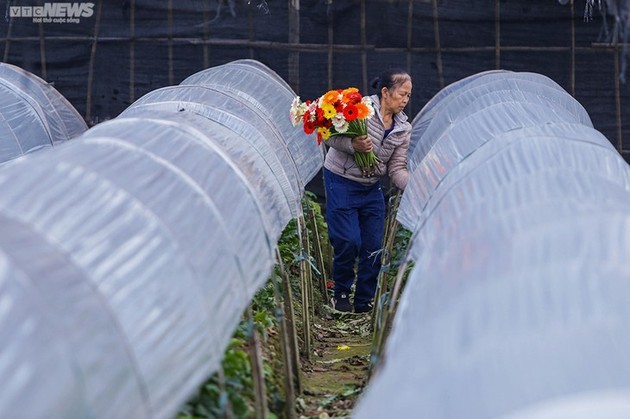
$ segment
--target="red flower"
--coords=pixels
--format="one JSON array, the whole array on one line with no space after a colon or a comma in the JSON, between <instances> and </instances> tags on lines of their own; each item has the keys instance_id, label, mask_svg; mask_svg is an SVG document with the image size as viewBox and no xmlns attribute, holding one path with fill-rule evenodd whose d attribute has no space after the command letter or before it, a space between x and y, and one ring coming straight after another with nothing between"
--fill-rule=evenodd
<instances>
[{"instance_id":1,"label":"red flower","mask_svg":"<svg viewBox=\"0 0 630 419\"><path fill-rule=\"evenodd\" d=\"M318 125L321 125L324 121L325 120L324 115L324 111L319 107L317 107L316 110L316 121Z\"/></svg>"},{"instance_id":2,"label":"red flower","mask_svg":"<svg viewBox=\"0 0 630 419\"><path fill-rule=\"evenodd\" d=\"M320 145L323 139L322 134L319 132L317 132L317 144Z\"/></svg>"},{"instance_id":3,"label":"red flower","mask_svg":"<svg viewBox=\"0 0 630 419\"><path fill-rule=\"evenodd\" d=\"M358 112L356 106L352 104L348 104L343 111L344 117L348 122L353 120L357 118Z\"/></svg>"},{"instance_id":4,"label":"red flower","mask_svg":"<svg viewBox=\"0 0 630 419\"><path fill-rule=\"evenodd\" d=\"M311 134L315 131L315 127L316 128L314 123L308 120L305 120L303 124L305 133L310 135Z\"/></svg>"},{"instance_id":5,"label":"red flower","mask_svg":"<svg viewBox=\"0 0 630 419\"><path fill-rule=\"evenodd\" d=\"M361 102L362 98L362 96L360 93L356 92L348 94L348 99L349 103L356 105L357 103Z\"/></svg>"}]
</instances>

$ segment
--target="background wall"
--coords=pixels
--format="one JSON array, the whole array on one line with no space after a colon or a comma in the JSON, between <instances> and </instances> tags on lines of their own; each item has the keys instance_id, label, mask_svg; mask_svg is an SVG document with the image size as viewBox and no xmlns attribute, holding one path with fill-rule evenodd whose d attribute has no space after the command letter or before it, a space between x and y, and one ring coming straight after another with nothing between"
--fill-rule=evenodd
<instances>
[{"instance_id":1,"label":"background wall","mask_svg":"<svg viewBox=\"0 0 630 419\"><path fill-rule=\"evenodd\" d=\"M607 19L609 33L604 32L604 20L596 11L591 22L584 19L585 0L568 1L565 6L554 0L180 0L131 0L94 2L91 15L78 18L79 23L35 21L32 17L12 17L12 7L51 6L42 0L7 0L0 23L0 57L48 80L76 107L90 125L115 117L140 96L161 86L176 84L198 70L242 58L254 58L271 67L304 98L316 97L330 87L356 86L367 93L370 80L386 68L393 66L407 68L414 80L414 92L407 113L413 118L427 101L445 85L477 72L498 68L542 73L556 81L584 105L595 125L628 160L630 153L630 86L620 83L619 76L624 69L621 50L608 42L613 34L612 16Z\"/></svg>"}]
</instances>

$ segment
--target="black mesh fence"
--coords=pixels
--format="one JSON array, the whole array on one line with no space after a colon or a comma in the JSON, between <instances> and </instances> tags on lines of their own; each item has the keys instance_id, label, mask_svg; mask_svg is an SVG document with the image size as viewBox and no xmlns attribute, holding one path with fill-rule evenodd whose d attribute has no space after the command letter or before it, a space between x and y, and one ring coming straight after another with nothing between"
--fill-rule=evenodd
<instances>
[{"instance_id":1,"label":"black mesh fence","mask_svg":"<svg viewBox=\"0 0 630 419\"><path fill-rule=\"evenodd\" d=\"M596 9L590 22L584 20L585 0L569 1L565 6L554 0L241 0L129 0L63 3L38 0L4 1L4 15L0 22L0 58L45 78L68 99L91 124L115 117L139 97L154 89L179 82L199 70L242 58L254 58L271 67L304 98L317 97L329 88L355 86L369 94L369 81L387 67L402 67L409 71L414 81L414 93L407 111L411 118L445 85L477 72L497 68L541 73L553 79L581 102L591 116L595 125L627 159L630 154L630 86L619 81L624 68L622 48L609 42L614 36L614 17L603 19Z\"/></svg>"}]
</instances>

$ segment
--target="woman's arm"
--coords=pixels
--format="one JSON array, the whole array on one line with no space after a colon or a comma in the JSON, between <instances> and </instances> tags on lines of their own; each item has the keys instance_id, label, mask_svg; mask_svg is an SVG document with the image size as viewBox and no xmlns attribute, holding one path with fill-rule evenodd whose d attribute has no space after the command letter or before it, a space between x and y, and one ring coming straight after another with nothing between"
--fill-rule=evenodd
<instances>
[{"instance_id":1,"label":"woman's arm","mask_svg":"<svg viewBox=\"0 0 630 419\"><path fill-rule=\"evenodd\" d=\"M388 171L390 178L396 187L402 190L404 190L407 184L409 177L409 173L407 167L407 156L409 147L411 132L408 132L403 143L395 148L388 163Z\"/></svg>"},{"instance_id":2,"label":"woman's arm","mask_svg":"<svg viewBox=\"0 0 630 419\"><path fill-rule=\"evenodd\" d=\"M372 151L373 146L372 142L369 137L365 135L353 137L353 138L342 136L333 136L326 140L329 145L334 148L341 151L345 152L349 154L354 154L355 151L362 152L368 152Z\"/></svg>"},{"instance_id":3,"label":"woman's arm","mask_svg":"<svg viewBox=\"0 0 630 419\"><path fill-rule=\"evenodd\" d=\"M352 145L352 138L344 136L337 135L335 136L331 136L324 142L329 146L339 151L344 152L348 154L354 154L354 149Z\"/></svg>"}]
</instances>

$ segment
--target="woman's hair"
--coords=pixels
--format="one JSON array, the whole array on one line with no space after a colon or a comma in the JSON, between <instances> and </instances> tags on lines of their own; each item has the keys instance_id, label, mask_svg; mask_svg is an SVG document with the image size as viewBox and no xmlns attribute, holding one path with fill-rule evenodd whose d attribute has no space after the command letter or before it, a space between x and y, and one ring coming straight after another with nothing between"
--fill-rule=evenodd
<instances>
[{"instance_id":1,"label":"woman's hair","mask_svg":"<svg viewBox=\"0 0 630 419\"><path fill-rule=\"evenodd\" d=\"M398 68L393 68L385 71L378 77L372 81L371 85L376 91L380 99L382 92L382 88L385 87L389 90L393 89L401 85L412 78L410 76L405 70Z\"/></svg>"}]
</instances>

